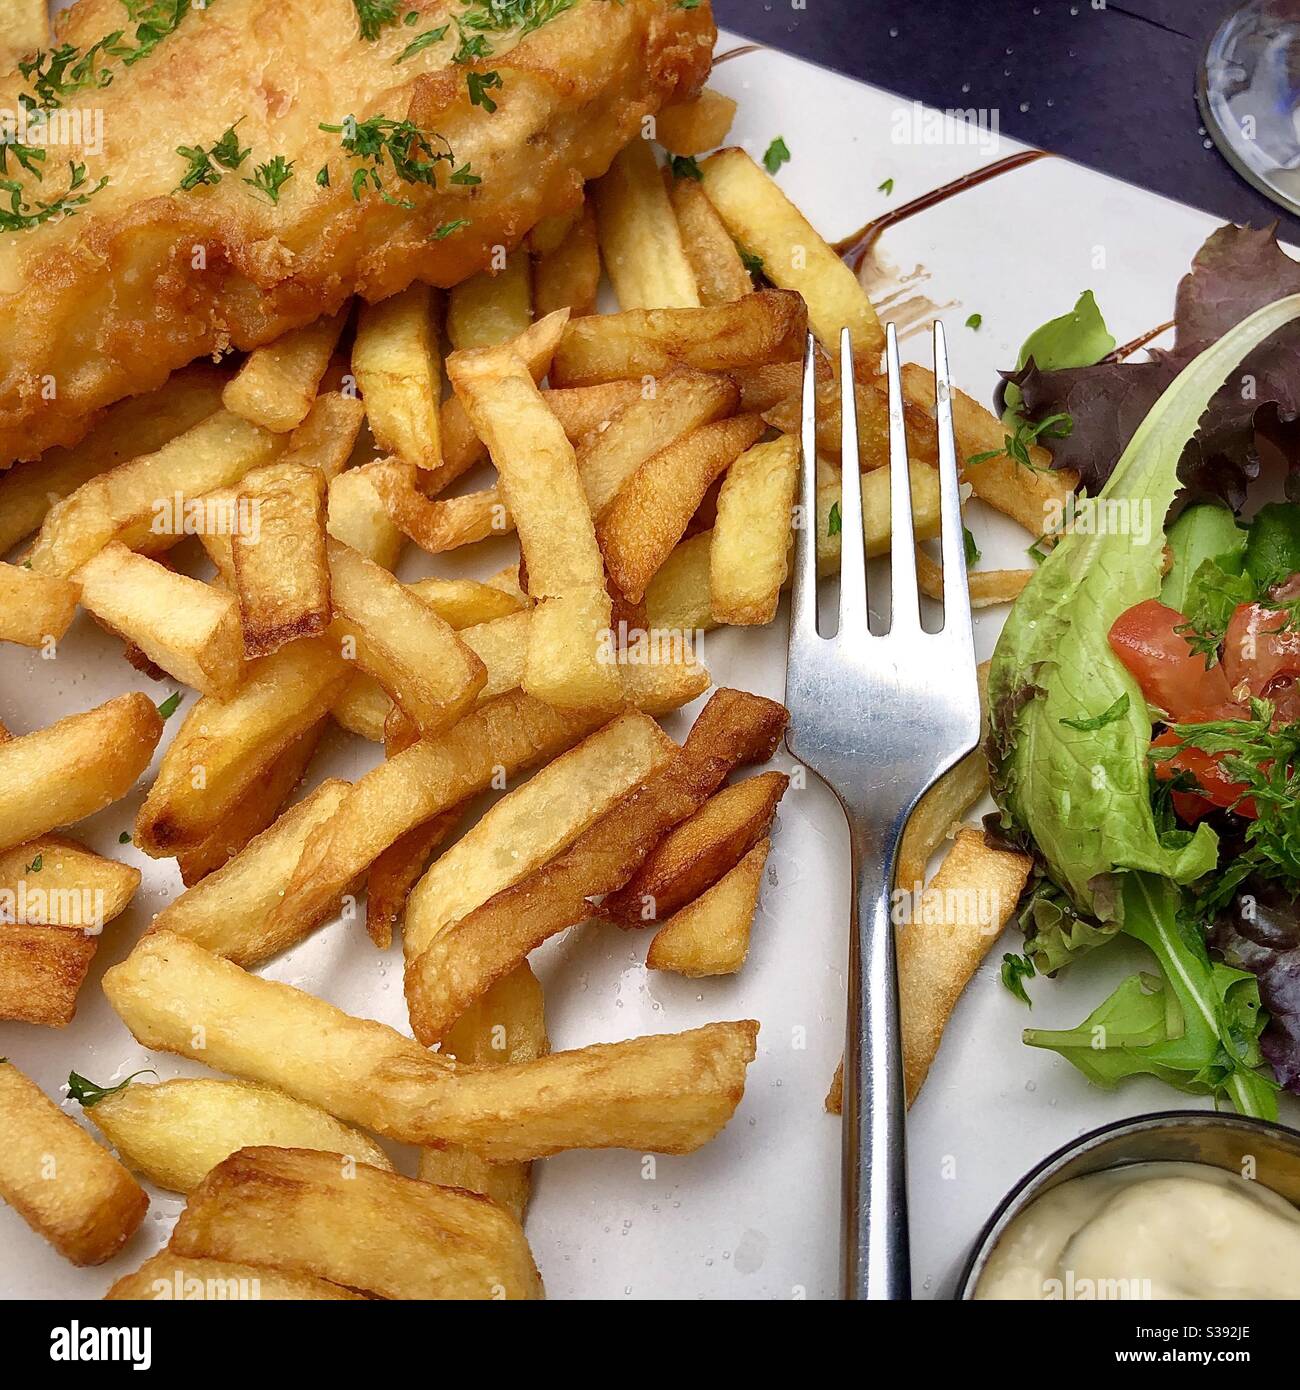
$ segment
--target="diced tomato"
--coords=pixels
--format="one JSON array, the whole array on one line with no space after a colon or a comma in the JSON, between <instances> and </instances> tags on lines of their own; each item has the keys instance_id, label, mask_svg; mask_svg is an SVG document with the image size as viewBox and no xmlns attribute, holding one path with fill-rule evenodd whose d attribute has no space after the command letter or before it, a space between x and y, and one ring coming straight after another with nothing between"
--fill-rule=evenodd
<instances>
[{"instance_id":1,"label":"diced tomato","mask_svg":"<svg viewBox=\"0 0 1300 1390\"><path fill-rule=\"evenodd\" d=\"M1244 784L1234 782L1224 770L1218 757L1190 746L1172 758L1154 762L1156 777L1161 780L1171 780L1179 771L1191 774L1200 789L1199 793L1173 792L1173 801L1179 817L1186 822L1194 823L1214 808L1231 808L1244 818L1255 819L1257 812L1253 800L1248 799L1236 804L1245 788ZM1249 718L1249 711L1237 704L1227 704L1192 712L1178 722L1191 724ZM1155 748L1177 746L1180 741L1174 730L1168 729L1152 742Z\"/></svg>"},{"instance_id":2,"label":"diced tomato","mask_svg":"<svg viewBox=\"0 0 1300 1390\"><path fill-rule=\"evenodd\" d=\"M1287 615L1257 604L1240 605L1234 613L1225 635L1222 663L1230 688L1235 689L1244 681L1253 695L1261 696L1268 685L1279 677L1300 672L1300 633L1289 626Z\"/></svg>"},{"instance_id":3,"label":"diced tomato","mask_svg":"<svg viewBox=\"0 0 1300 1390\"><path fill-rule=\"evenodd\" d=\"M1232 693L1223 668L1218 663L1207 670L1204 657L1193 650L1176 628L1186 624L1183 615L1156 600L1147 600L1122 613L1110 629L1109 640L1112 650L1137 681L1147 701L1166 712L1175 722L1187 722L1190 712L1230 703Z\"/></svg>"}]
</instances>

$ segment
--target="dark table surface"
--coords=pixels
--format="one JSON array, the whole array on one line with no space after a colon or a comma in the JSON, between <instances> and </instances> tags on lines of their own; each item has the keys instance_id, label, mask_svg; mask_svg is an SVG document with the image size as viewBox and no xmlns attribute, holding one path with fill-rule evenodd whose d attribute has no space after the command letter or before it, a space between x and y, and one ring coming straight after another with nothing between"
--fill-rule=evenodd
<instances>
[{"instance_id":1,"label":"dark table surface","mask_svg":"<svg viewBox=\"0 0 1300 1390\"><path fill-rule=\"evenodd\" d=\"M1279 219L1283 237L1300 240L1300 224L1243 182L1208 142L1195 100L1195 77L1208 38L1236 0L1024 0L712 0L719 25L900 94L942 108L996 109L1004 133L1230 220L1260 226Z\"/></svg>"}]
</instances>

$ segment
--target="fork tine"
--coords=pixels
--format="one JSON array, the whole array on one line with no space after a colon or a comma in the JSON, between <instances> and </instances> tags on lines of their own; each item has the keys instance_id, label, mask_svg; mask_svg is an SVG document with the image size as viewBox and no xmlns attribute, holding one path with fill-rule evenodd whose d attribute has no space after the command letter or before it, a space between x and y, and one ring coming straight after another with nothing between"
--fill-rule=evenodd
<instances>
[{"instance_id":1,"label":"fork tine","mask_svg":"<svg viewBox=\"0 0 1300 1390\"><path fill-rule=\"evenodd\" d=\"M793 578L789 643L792 655L797 643L817 637L817 584L816 561L817 518L816 503L816 345L814 335L808 333L804 361L799 502L802 519L794 534Z\"/></svg>"},{"instance_id":2,"label":"fork tine","mask_svg":"<svg viewBox=\"0 0 1300 1390\"><path fill-rule=\"evenodd\" d=\"M940 321L934 323L934 352L941 528L941 550L943 570L943 630L945 635L971 642L971 616L952 411L950 379L944 330Z\"/></svg>"},{"instance_id":3,"label":"fork tine","mask_svg":"<svg viewBox=\"0 0 1300 1390\"><path fill-rule=\"evenodd\" d=\"M846 639L855 644L870 636L859 448L851 334L847 326L841 333L840 383L842 428L842 472L840 509L841 531L841 553L838 639Z\"/></svg>"},{"instance_id":4,"label":"fork tine","mask_svg":"<svg viewBox=\"0 0 1300 1390\"><path fill-rule=\"evenodd\" d=\"M920 613L910 479L901 384L901 372L895 326L887 324L886 339L889 409L891 553L891 632L902 630L913 632L920 630Z\"/></svg>"}]
</instances>

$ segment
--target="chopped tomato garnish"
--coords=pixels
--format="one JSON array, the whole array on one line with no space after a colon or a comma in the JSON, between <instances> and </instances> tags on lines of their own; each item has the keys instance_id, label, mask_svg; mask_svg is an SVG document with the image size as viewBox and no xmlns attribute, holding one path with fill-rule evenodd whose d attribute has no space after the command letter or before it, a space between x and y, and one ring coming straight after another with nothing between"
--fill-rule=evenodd
<instances>
[{"instance_id":1,"label":"chopped tomato garnish","mask_svg":"<svg viewBox=\"0 0 1300 1390\"><path fill-rule=\"evenodd\" d=\"M1235 610L1225 635L1222 665L1229 687L1235 690L1244 682L1254 696L1262 696L1269 685L1280 677L1300 673L1300 632L1290 627L1285 613L1256 604L1241 605Z\"/></svg>"},{"instance_id":2,"label":"chopped tomato garnish","mask_svg":"<svg viewBox=\"0 0 1300 1390\"><path fill-rule=\"evenodd\" d=\"M1171 758L1153 763L1158 780L1170 780L1181 772L1189 773L1198 784L1199 792L1173 792L1172 797L1177 815L1186 822L1194 823L1215 808L1230 808L1246 819L1256 819L1257 812L1253 799L1239 800L1246 788L1245 784L1233 781L1223 768L1218 756L1193 747L1188 747ZM1178 722L1189 724L1213 722L1247 718L1250 712L1240 705L1228 704L1194 712ZM1162 748L1179 745L1181 739L1173 729L1167 729L1153 741L1153 747Z\"/></svg>"},{"instance_id":3,"label":"chopped tomato garnish","mask_svg":"<svg viewBox=\"0 0 1300 1390\"><path fill-rule=\"evenodd\" d=\"M1183 615L1156 600L1147 600L1122 613L1109 632L1110 647L1137 681L1147 702L1166 712L1174 722L1188 722L1189 712L1231 703L1231 689L1223 667L1216 664L1207 669L1204 656L1194 651L1177 628L1186 624Z\"/></svg>"}]
</instances>

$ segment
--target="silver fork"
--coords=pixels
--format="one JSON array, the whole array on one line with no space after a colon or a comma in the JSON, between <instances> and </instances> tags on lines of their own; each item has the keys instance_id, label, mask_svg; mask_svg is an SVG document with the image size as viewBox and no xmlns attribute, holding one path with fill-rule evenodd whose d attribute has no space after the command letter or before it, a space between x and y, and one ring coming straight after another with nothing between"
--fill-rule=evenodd
<instances>
[{"instance_id":1,"label":"silver fork","mask_svg":"<svg viewBox=\"0 0 1300 1390\"><path fill-rule=\"evenodd\" d=\"M843 484L840 508L842 545L838 631L828 639L817 631L815 348L810 334L806 351L803 391L801 503L805 523L797 529L785 699L791 716L786 739L790 754L819 775L839 798L849 823L854 890L851 898L848 1007L843 1079L843 1289L846 1300L910 1298L905 1146L905 1095L891 897L897 850L906 822L923 792L979 742L979 709L944 333L936 321L934 339L941 507L944 623L941 632L927 633L921 624L899 358L894 326L886 327L890 431L891 621L886 635L870 633L852 351L848 329L841 338Z\"/></svg>"}]
</instances>

